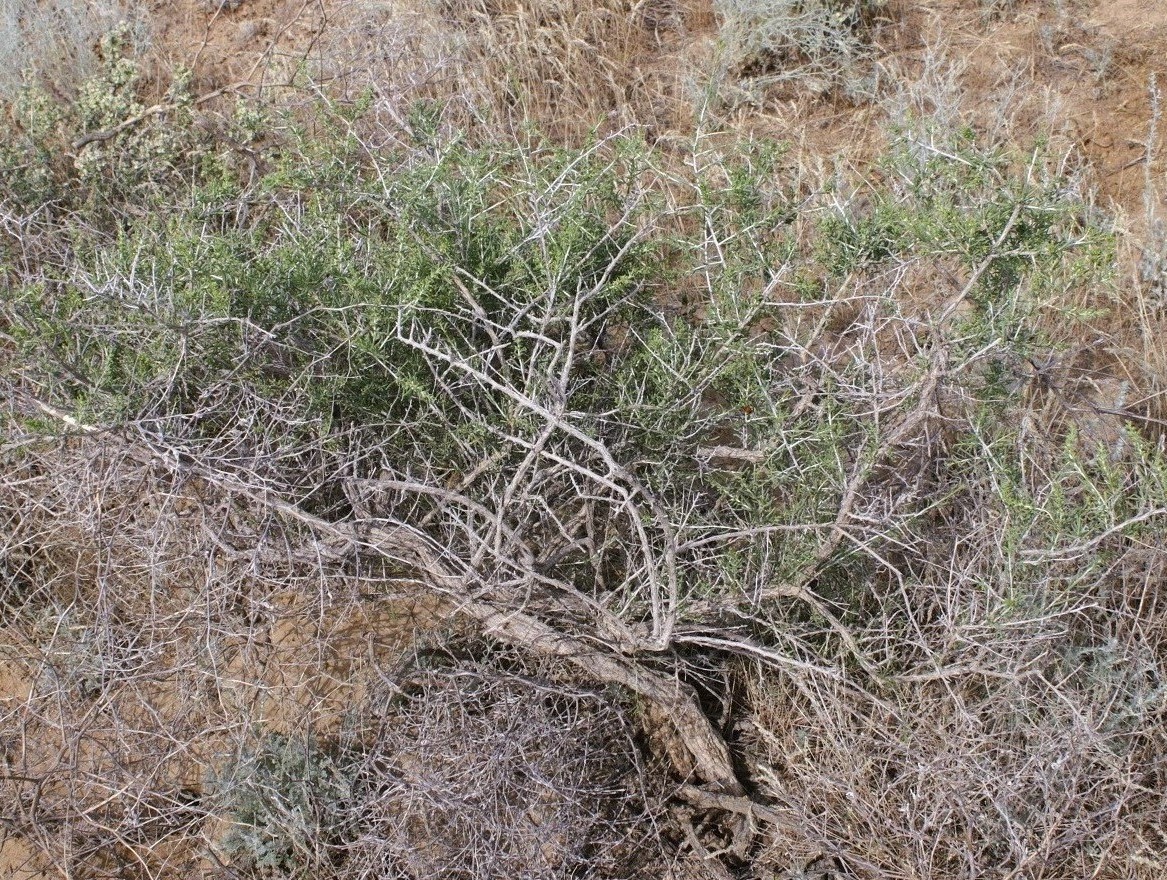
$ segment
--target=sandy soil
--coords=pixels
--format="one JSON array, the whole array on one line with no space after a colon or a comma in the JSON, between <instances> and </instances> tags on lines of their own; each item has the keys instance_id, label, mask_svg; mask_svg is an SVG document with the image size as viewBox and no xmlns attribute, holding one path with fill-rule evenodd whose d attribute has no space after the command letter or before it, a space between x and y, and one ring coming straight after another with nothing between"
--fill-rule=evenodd
<instances>
[{"instance_id":1,"label":"sandy soil","mask_svg":"<svg viewBox=\"0 0 1167 880\"><path fill-rule=\"evenodd\" d=\"M962 106L988 120L1004 107L1034 135L1051 130L1096 169L1096 183L1103 196L1131 217L1143 214L1147 175L1162 177L1165 168L1163 124L1149 160L1147 142L1152 114L1151 78L1157 71L1161 88L1167 77L1167 5L1155 0L1063 0L1022 0L989 18L977 0L898 1L893 13L899 22L882 35L882 69L911 77L939 53L942 66L956 70ZM320 49L322 35L340 26L358 33L361 20L388 15L417 16L419 6L339 0L240 0L220 4L206 0L150 4L154 49L163 67L194 69L197 89L211 89L237 82L284 83L299 65ZM869 107L843 106L796 96L742 117L744 127L769 130L818 152L838 151L860 158L872 146L871 129L879 114ZM715 25L710 0L692 0L684 5L687 40L698 58L705 53Z\"/></svg>"}]
</instances>

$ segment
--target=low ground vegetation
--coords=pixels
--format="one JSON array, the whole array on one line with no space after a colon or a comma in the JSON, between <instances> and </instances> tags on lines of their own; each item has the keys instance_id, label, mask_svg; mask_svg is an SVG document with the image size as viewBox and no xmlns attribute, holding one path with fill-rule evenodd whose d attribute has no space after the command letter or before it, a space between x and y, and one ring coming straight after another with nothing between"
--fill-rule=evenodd
<instances>
[{"instance_id":1,"label":"low ground vegetation","mask_svg":"<svg viewBox=\"0 0 1167 880\"><path fill-rule=\"evenodd\" d=\"M1088 176L1041 140L992 140L952 115L899 113L876 162L817 169L787 143L726 126L726 80L826 77L840 106L878 95L837 92L865 65L893 4L808 2L718 6L724 44L703 90L678 88L649 110L588 40L633 57L649 24L662 43L693 24L689 7L583 10L542 22L535 4L450 10L463 35L449 64L463 64L494 37L508 45L485 80L494 95L443 103L436 78L385 95L356 75L306 63L289 93L196 95L186 75L153 89L122 30L102 43L102 65L68 105L34 84L13 98L3 147L0 334L0 685L0 832L30 848L38 869L75 877L800 877L1155 877L1164 867L1167 619L1161 600L1167 473L1154 360L1125 341L1148 320L1150 282L1129 284L1124 233L1091 201ZM546 92L562 44L613 78L606 97L568 76ZM579 124L606 102L629 119Z\"/></svg>"}]
</instances>

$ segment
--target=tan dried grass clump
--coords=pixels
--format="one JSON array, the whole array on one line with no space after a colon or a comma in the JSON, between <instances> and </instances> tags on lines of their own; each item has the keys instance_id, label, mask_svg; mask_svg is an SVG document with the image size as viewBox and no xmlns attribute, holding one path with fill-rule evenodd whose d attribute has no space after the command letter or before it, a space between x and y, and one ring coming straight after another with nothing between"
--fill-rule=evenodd
<instances>
[{"instance_id":1,"label":"tan dried grass clump","mask_svg":"<svg viewBox=\"0 0 1167 880\"><path fill-rule=\"evenodd\" d=\"M583 870L595 877L660 876L660 854L651 802L656 796L646 792L630 719L600 691L581 690L546 674L519 657L462 661L442 651L423 658L423 665L363 708L363 728L352 745L360 754L355 774L359 793L350 810L357 837L346 847L346 877L381 876L391 864L411 878L445 877L484 880L495 877L568 878Z\"/></svg>"},{"instance_id":2,"label":"tan dried grass clump","mask_svg":"<svg viewBox=\"0 0 1167 880\"><path fill-rule=\"evenodd\" d=\"M697 103L715 22L707 3L673 0L633 3L626 0L446 0L420 6L356 4L340 12L322 37L320 81L354 96L367 87L375 94L373 106L384 122L402 125L416 101L436 101L453 129L488 136L535 131L557 142L579 143L594 133L640 125L656 136L683 127Z\"/></svg>"}]
</instances>

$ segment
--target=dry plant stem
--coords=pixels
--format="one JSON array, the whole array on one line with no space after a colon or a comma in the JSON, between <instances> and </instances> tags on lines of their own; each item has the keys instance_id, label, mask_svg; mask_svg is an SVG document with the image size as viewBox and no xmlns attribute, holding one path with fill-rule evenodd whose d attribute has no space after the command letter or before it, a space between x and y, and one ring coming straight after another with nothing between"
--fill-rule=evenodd
<instances>
[{"instance_id":1,"label":"dry plant stem","mask_svg":"<svg viewBox=\"0 0 1167 880\"><path fill-rule=\"evenodd\" d=\"M557 429L581 443L597 454L608 468L608 475L586 472L586 476L615 491L622 497L631 518L646 559L654 558L643 514L636 498L645 499L655 524L663 534L666 546L662 561L666 576L665 592L662 596L659 576L652 565L647 568L653 623L653 650L665 650L669 645L676 618L678 587L676 564L676 536L667 516L656 499L637 477L615 460L607 447L522 391L496 380L471 364L457 359L412 334L407 328L398 327L398 339L435 362L444 362L507 397L546 422L548 429ZM560 464L582 470L578 465L561 460Z\"/></svg>"},{"instance_id":2,"label":"dry plant stem","mask_svg":"<svg viewBox=\"0 0 1167 880\"><path fill-rule=\"evenodd\" d=\"M759 820L774 825L781 825L786 821L778 812L745 796L713 792L690 784L680 786L679 795L696 806L708 809L715 809L735 813L746 817L751 820Z\"/></svg>"},{"instance_id":3,"label":"dry plant stem","mask_svg":"<svg viewBox=\"0 0 1167 880\"><path fill-rule=\"evenodd\" d=\"M386 525L376 522L329 523L262 488L247 485L234 476L201 466L177 450L151 445L149 449L85 424L38 400L37 407L77 431L90 436L103 435L127 445L129 454L145 463L156 463L201 479L235 497L244 498L309 528L318 540L316 551L324 558L341 559L355 550L373 553L416 572L421 581L456 605L459 611L475 619L488 633L540 655L564 658L601 682L621 685L659 707L676 729L677 736L694 761L697 773L719 793L744 796L725 740L701 709L692 687L648 670L634 659L563 633L532 616L511 608L502 608L479 597L472 571L458 572L443 558L449 556L416 529L400 523Z\"/></svg>"},{"instance_id":4,"label":"dry plant stem","mask_svg":"<svg viewBox=\"0 0 1167 880\"><path fill-rule=\"evenodd\" d=\"M480 622L488 632L540 654L566 659L601 681L621 685L658 706L672 722L683 745L693 758L699 774L717 791L731 795L744 796L744 790L735 773L726 743L700 708L695 691L690 686L664 678L628 658L590 647L582 641L561 634L534 618L515 612L500 610L486 603L465 603L459 607Z\"/></svg>"},{"instance_id":5,"label":"dry plant stem","mask_svg":"<svg viewBox=\"0 0 1167 880\"><path fill-rule=\"evenodd\" d=\"M710 853L701 840L691 821L686 818L681 821L690 850L700 857L703 866L715 880L733 880L734 875L722 864L717 859L717 853Z\"/></svg>"}]
</instances>

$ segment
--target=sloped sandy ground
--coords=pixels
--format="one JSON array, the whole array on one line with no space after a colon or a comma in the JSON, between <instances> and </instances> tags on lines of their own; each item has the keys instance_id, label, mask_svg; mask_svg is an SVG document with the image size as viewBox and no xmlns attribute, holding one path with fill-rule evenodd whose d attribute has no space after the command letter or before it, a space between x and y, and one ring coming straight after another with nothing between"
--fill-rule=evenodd
<instances>
[{"instance_id":1,"label":"sloped sandy ground","mask_svg":"<svg viewBox=\"0 0 1167 880\"><path fill-rule=\"evenodd\" d=\"M889 94L901 91L900 100L852 104L810 93L782 92L733 113L740 129L782 137L826 163L836 161L861 167L879 148L881 126L892 108L934 110L951 101L973 117L987 135L1020 142L1048 133L1070 167L1083 167L1086 181L1097 189L1101 207L1115 212L1136 241L1155 247L1155 226L1167 216L1162 194L1167 190L1167 122L1158 122L1159 92L1167 88L1167 5L1157 0L1117 0L1005 3L992 15L979 0L938 0L916 3L901 1L891 9L894 20L880 32L881 50L875 62ZM344 67L344 59L322 58L323 49L347 46L359 62L387 21L400 21L402 29L438 35L456 30L435 9L330 0L244 0L222 3L151 2L148 17L154 63L171 72L186 66L194 71L196 92L237 84L273 86L289 83L300 65L315 60ZM266 637L236 656L253 658L258 668L234 671L252 680L267 707L261 711L280 725L282 715L318 713L324 723L349 699L352 656L399 648L401 632L385 635L387 623L368 607L352 606L332 620L293 605L275 610ZM640 60L671 72L677 81L698 78L711 57L716 21L706 1L660 4L656 14L665 36ZM39 880L42 869L30 844L11 836L0 839L0 880ZM9 663L0 666L0 714L13 710L31 694L30 671ZM1121 364L1109 356L1097 384L1099 404L1114 405L1122 392ZM1142 326L1146 339L1125 341L1145 353L1156 347L1151 338L1164 324L1162 314L1148 316ZM669 110L648 121L667 137ZM1138 254L1134 254L1129 271L1137 276ZM323 643L327 656L315 654Z\"/></svg>"},{"instance_id":2,"label":"sloped sandy ground","mask_svg":"<svg viewBox=\"0 0 1167 880\"><path fill-rule=\"evenodd\" d=\"M962 108L979 116L987 130L1009 124L1015 137L1053 132L1092 166L1100 193L1132 217L1143 214L1147 178L1161 178L1165 168L1162 125L1149 153L1147 140L1153 115L1152 82L1157 72L1160 89L1167 72L1167 6L1154 0L1065 0L1055 3L1036 0L990 4L974 0L894 1L887 14L891 22L880 30L877 64L888 92L909 83L925 101L957 100ZM282 84L300 64L319 59L323 46L336 53L343 37L356 62L383 33L375 29L393 21L418 34L427 27L454 35L458 5L433 2L410 4L341 0L244 0L224 3L195 1L149 4L153 51L165 67L191 67L202 90L240 82ZM870 128L882 121L880 108L821 99L809 88L736 113L741 126L802 143L809 149L862 161L870 143ZM717 20L709 0L679 0L651 5L657 45L641 62L665 61L676 76L699 78L713 51ZM926 93L943 81L955 88L955 94Z\"/></svg>"}]
</instances>

